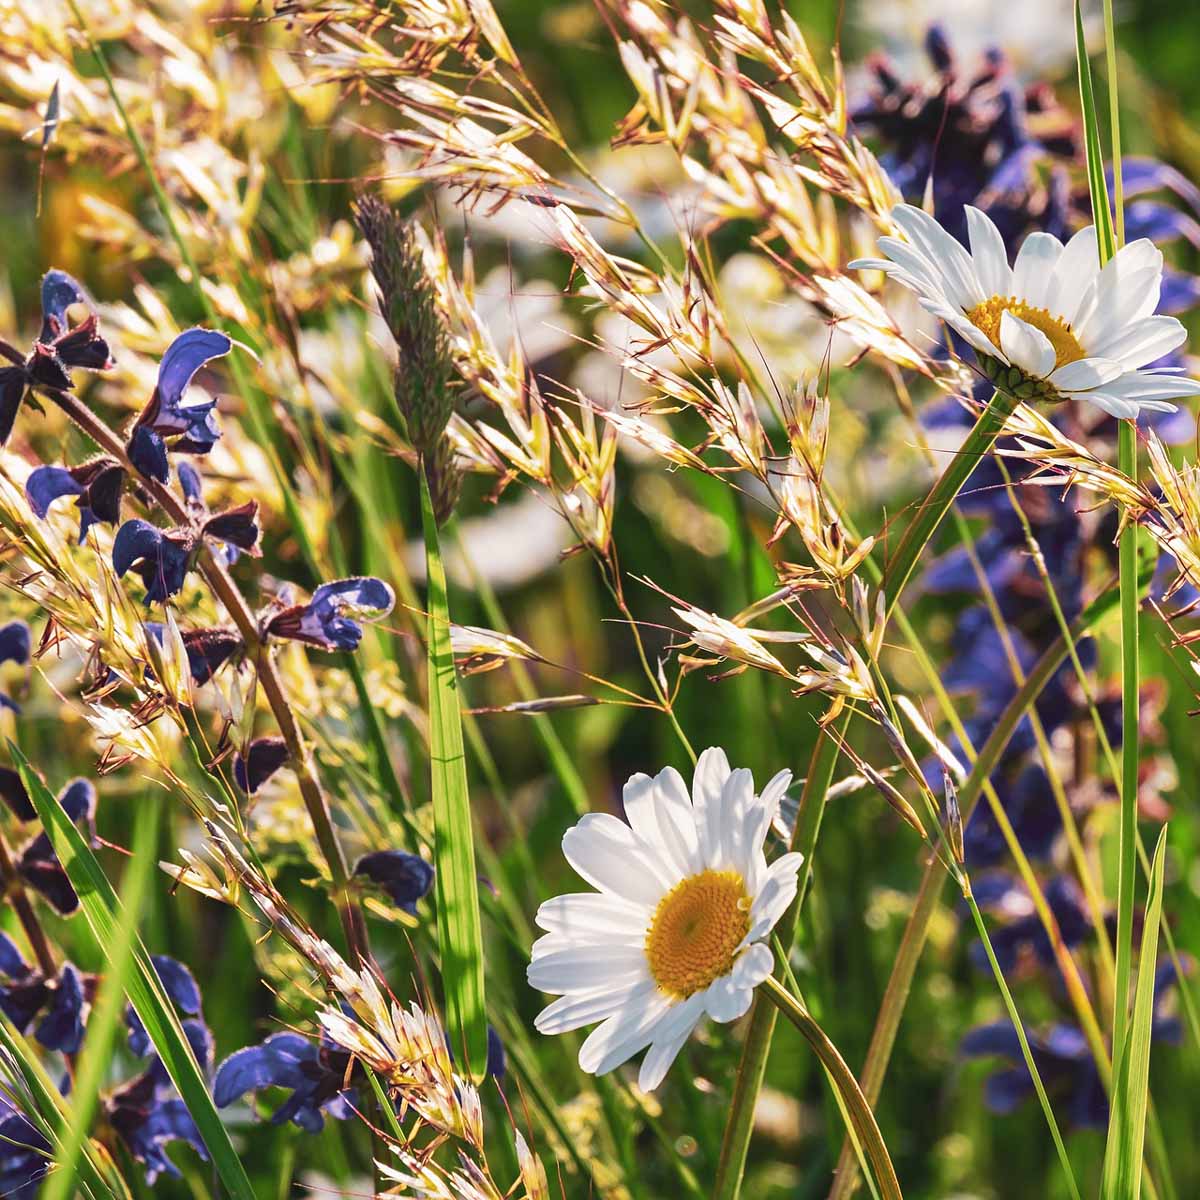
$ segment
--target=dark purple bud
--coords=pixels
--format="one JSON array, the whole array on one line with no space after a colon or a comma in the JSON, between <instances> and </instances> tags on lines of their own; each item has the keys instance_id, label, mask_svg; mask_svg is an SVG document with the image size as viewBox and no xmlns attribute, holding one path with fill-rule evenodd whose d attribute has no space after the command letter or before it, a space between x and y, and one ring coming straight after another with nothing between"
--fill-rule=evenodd
<instances>
[{"instance_id":1,"label":"dark purple bud","mask_svg":"<svg viewBox=\"0 0 1200 1200\"><path fill-rule=\"evenodd\" d=\"M18 771L8 767L0 767L0 796L19 821L26 822L35 820L37 813ZM0 973L4 968L0 963Z\"/></svg>"},{"instance_id":2,"label":"dark purple bud","mask_svg":"<svg viewBox=\"0 0 1200 1200\"><path fill-rule=\"evenodd\" d=\"M935 23L928 28L925 38L925 50L934 68L940 72L946 72L952 69L954 62L954 56L944 27Z\"/></svg>"},{"instance_id":3,"label":"dark purple bud","mask_svg":"<svg viewBox=\"0 0 1200 1200\"><path fill-rule=\"evenodd\" d=\"M202 527L202 536L235 546L255 556L262 554L257 544L260 532L256 519L258 508L257 501L250 501L245 504L218 514L208 519Z\"/></svg>"},{"instance_id":4,"label":"dark purple bud","mask_svg":"<svg viewBox=\"0 0 1200 1200\"><path fill-rule=\"evenodd\" d=\"M30 968L17 946L8 935L0 932L0 974L9 979L22 979L28 976L30 972Z\"/></svg>"},{"instance_id":5,"label":"dark purple bud","mask_svg":"<svg viewBox=\"0 0 1200 1200\"><path fill-rule=\"evenodd\" d=\"M31 472L26 483L26 495L32 510L39 518L44 519L50 506L55 500L65 496L74 496L80 513L80 543L84 543L91 525L98 523L115 524L118 520L125 473L124 468L112 458L100 458L73 468L54 466L40 467Z\"/></svg>"},{"instance_id":6,"label":"dark purple bud","mask_svg":"<svg viewBox=\"0 0 1200 1200\"><path fill-rule=\"evenodd\" d=\"M100 334L94 305L77 282L63 271L52 270L43 277L42 286L43 322L30 364L31 376L48 369L42 364L35 366L33 360L42 358L38 351L47 351L54 362L62 368L63 384L54 383L48 378L39 381L61 389L71 385L64 368L77 367L90 370L106 370L113 365L111 351L106 341ZM70 325L70 309L77 306L88 309L86 316L75 327Z\"/></svg>"},{"instance_id":7,"label":"dark purple bud","mask_svg":"<svg viewBox=\"0 0 1200 1200\"><path fill-rule=\"evenodd\" d=\"M0 368L0 444L6 443L9 437L29 383L29 378L24 366Z\"/></svg>"},{"instance_id":8,"label":"dark purple bud","mask_svg":"<svg viewBox=\"0 0 1200 1200\"><path fill-rule=\"evenodd\" d=\"M199 472L191 463L185 461L177 463L176 472L184 498L189 507L202 511L206 508L203 496L203 488L202 479Z\"/></svg>"},{"instance_id":9,"label":"dark purple bud","mask_svg":"<svg viewBox=\"0 0 1200 1200\"><path fill-rule=\"evenodd\" d=\"M288 761L289 754L285 741L280 737L271 736L253 740L248 746L245 755L239 754L234 757L234 775L239 788L252 795L278 770Z\"/></svg>"},{"instance_id":10,"label":"dark purple bud","mask_svg":"<svg viewBox=\"0 0 1200 1200\"><path fill-rule=\"evenodd\" d=\"M9 662L24 664L29 661L32 645L30 628L26 622L17 620L0 627L0 663Z\"/></svg>"},{"instance_id":11,"label":"dark purple bud","mask_svg":"<svg viewBox=\"0 0 1200 1200\"><path fill-rule=\"evenodd\" d=\"M51 993L49 1004L35 1034L38 1041L48 1049L60 1051L65 1054L74 1054L82 1043L88 1005L83 978L73 963L65 962Z\"/></svg>"},{"instance_id":12,"label":"dark purple bud","mask_svg":"<svg viewBox=\"0 0 1200 1200\"><path fill-rule=\"evenodd\" d=\"M185 965L167 956L152 956L152 961L164 989L177 1007L187 1016L197 1016L201 1009L201 993L193 975ZM124 1017L127 1029L130 1048L137 1057L146 1057L154 1052L153 1044L133 1006L127 1004ZM211 1036L202 1021L186 1021L183 1026L199 1063L207 1066L211 1060ZM164 1071L163 1080L168 1082Z\"/></svg>"},{"instance_id":13,"label":"dark purple bud","mask_svg":"<svg viewBox=\"0 0 1200 1200\"><path fill-rule=\"evenodd\" d=\"M126 448L126 452L134 466L145 476L165 484L169 477L169 467L166 443L160 435L147 426L138 424L134 429Z\"/></svg>"},{"instance_id":14,"label":"dark purple bud","mask_svg":"<svg viewBox=\"0 0 1200 1200\"><path fill-rule=\"evenodd\" d=\"M198 686L208 682L216 672L243 644L241 635L230 629L214 628L189 631L182 634L193 680Z\"/></svg>"},{"instance_id":15,"label":"dark purple bud","mask_svg":"<svg viewBox=\"0 0 1200 1200\"><path fill-rule=\"evenodd\" d=\"M434 879L434 868L419 856L398 850L375 851L362 857L354 867L354 876L367 878L384 890L398 907L411 915L416 915L416 902L428 894Z\"/></svg>"},{"instance_id":16,"label":"dark purple bud","mask_svg":"<svg viewBox=\"0 0 1200 1200\"><path fill-rule=\"evenodd\" d=\"M291 1089L293 1093L271 1118L274 1125L290 1121L311 1134L319 1133L323 1127L325 1114L340 1120L354 1117L353 1090L343 1087L353 1062L348 1055L327 1044L318 1045L295 1033L281 1032L270 1036L260 1045L246 1047L229 1056L218 1068L213 1083L213 1099L218 1107L225 1107L250 1092L273 1086Z\"/></svg>"},{"instance_id":17,"label":"dark purple bud","mask_svg":"<svg viewBox=\"0 0 1200 1200\"><path fill-rule=\"evenodd\" d=\"M31 472L26 482L26 496L32 510L39 519L44 519L53 501L64 496L82 496L85 490L68 469L56 466L43 466Z\"/></svg>"},{"instance_id":18,"label":"dark purple bud","mask_svg":"<svg viewBox=\"0 0 1200 1200\"><path fill-rule=\"evenodd\" d=\"M387 584L375 577L359 577L326 583L317 588L308 605L294 605L268 618L263 631L269 636L297 640L328 651L340 650L353 651L359 646L363 632L359 621L342 614L353 611L362 619L377 620L388 614L394 605L394 594Z\"/></svg>"},{"instance_id":19,"label":"dark purple bud","mask_svg":"<svg viewBox=\"0 0 1200 1200\"><path fill-rule=\"evenodd\" d=\"M43 321L38 339L41 344L50 345L69 329L68 313L71 306L83 306L91 310L93 306L80 285L71 275L53 268L44 275L41 284L41 302Z\"/></svg>"},{"instance_id":20,"label":"dark purple bud","mask_svg":"<svg viewBox=\"0 0 1200 1200\"><path fill-rule=\"evenodd\" d=\"M132 568L138 572L146 589L145 603L165 602L168 597L180 592L190 565L193 542L191 535L181 530L163 531L141 519L134 519L125 523L118 531L113 543L113 565L119 579Z\"/></svg>"},{"instance_id":21,"label":"dark purple bud","mask_svg":"<svg viewBox=\"0 0 1200 1200\"><path fill-rule=\"evenodd\" d=\"M207 683L216 672L243 643L239 634L232 630L221 628L187 630L181 635L188 658L191 677L197 687ZM161 647L163 643L164 629L163 623L147 621L143 625Z\"/></svg>"},{"instance_id":22,"label":"dark purple bud","mask_svg":"<svg viewBox=\"0 0 1200 1200\"><path fill-rule=\"evenodd\" d=\"M196 373L211 360L228 354L234 343L225 333L195 327L179 335L168 348L160 364L156 389L138 421L130 442L130 455L140 468L165 483L167 478L165 438L172 439L171 449L180 453L207 454L221 434L214 417L215 398L185 405L183 401L185 393ZM158 439L157 444L142 433L144 429Z\"/></svg>"},{"instance_id":23,"label":"dark purple bud","mask_svg":"<svg viewBox=\"0 0 1200 1200\"><path fill-rule=\"evenodd\" d=\"M79 899L45 832L35 835L21 851L18 860L18 871L28 884L37 891L63 916L70 916L79 910ZM72 822L83 826L83 831L89 842L95 842L95 813L97 798L96 791L90 780L79 778L70 782L58 796L59 802Z\"/></svg>"},{"instance_id":24,"label":"dark purple bud","mask_svg":"<svg viewBox=\"0 0 1200 1200\"><path fill-rule=\"evenodd\" d=\"M199 1132L184 1102L175 1094L158 1059L146 1071L112 1093L104 1103L109 1122L134 1160L141 1164L147 1185L153 1186L162 1175L180 1177L180 1171L166 1152L166 1145L181 1140L192 1147L203 1161L208 1161L208 1153Z\"/></svg>"}]
</instances>

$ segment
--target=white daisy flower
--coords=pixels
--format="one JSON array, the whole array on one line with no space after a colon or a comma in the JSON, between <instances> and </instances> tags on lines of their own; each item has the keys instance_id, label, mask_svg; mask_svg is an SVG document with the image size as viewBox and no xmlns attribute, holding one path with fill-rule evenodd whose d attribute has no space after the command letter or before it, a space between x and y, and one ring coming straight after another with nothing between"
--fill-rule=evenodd
<instances>
[{"instance_id":1,"label":"white daisy flower","mask_svg":"<svg viewBox=\"0 0 1200 1200\"><path fill-rule=\"evenodd\" d=\"M1117 418L1136 418L1140 410L1175 411L1170 398L1200 394L1200 383L1171 368L1141 369L1183 344L1187 334L1175 317L1156 315L1163 272L1162 253L1144 238L1122 247L1102 269L1099 263L1094 225L1077 232L1065 246L1051 234L1036 232L1026 238L1011 268L1002 237L993 222L980 210L966 205L970 253L932 217L916 207L902 205L893 209L892 217L905 238L880 237L879 246L888 258L855 260L850 268L881 270L917 294L922 307L947 324L977 351L982 369L998 387L1021 400L1086 400Z\"/></svg>"},{"instance_id":2,"label":"white daisy flower","mask_svg":"<svg viewBox=\"0 0 1200 1200\"><path fill-rule=\"evenodd\" d=\"M608 1073L648 1046L637 1083L645 1092L656 1088L692 1031L706 1014L719 1022L732 1022L748 1010L754 988L773 971L773 955L765 940L796 894L801 855L788 852L768 867L763 842L792 776L780 771L757 796L749 769L732 770L722 749L706 749L696 765L691 795L678 771L668 767L653 778L641 773L630 778L622 793L628 824L609 814L588 813L563 836L563 852L577 873L599 891L557 897L541 905L535 921L547 933L534 944L527 978L532 987L560 996L539 1014L535 1024L542 1033L559 1034L601 1021L581 1046L579 1063L590 1074Z\"/></svg>"}]
</instances>

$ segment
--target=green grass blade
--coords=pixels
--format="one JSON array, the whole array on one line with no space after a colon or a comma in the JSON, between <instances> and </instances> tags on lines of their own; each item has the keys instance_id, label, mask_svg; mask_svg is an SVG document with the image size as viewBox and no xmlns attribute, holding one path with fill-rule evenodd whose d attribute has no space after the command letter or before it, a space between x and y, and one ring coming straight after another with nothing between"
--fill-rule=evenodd
<instances>
[{"instance_id":1,"label":"green grass blade","mask_svg":"<svg viewBox=\"0 0 1200 1200\"><path fill-rule=\"evenodd\" d=\"M132 969L125 974L126 992L176 1088L188 1108L228 1194L235 1200L256 1200L245 1171L219 1118L200 1068L195 1059L178 1018L146 950L137 936L132 934ZM104 956L120 944L122 925L131 921L89 846L17 746L9 740L9 750L53 846L77 894L98 949Z\"/></svg>"},{"instance_id":2,"label":"green grass blade","mask_svg":"<svg viewBox=\"0 0 1200 1200\"><path fill-rule=\"evenodd\" d=\"M891 1160L869 1104L863 1094L856 1079L833 1044L807 1010L772 975L761 985L764 993L794 1025L817 1054L849 1117L873 1173L881 1197L885 1200L901 1200L902 1194Z\"/></svg>"},{"instance_id":3,"label":"green grass blade","mask_svg":"<svg viewBox=\"0 0 1200 1200\"><path fill-rule=\"evenodd\" d=\"M1082 117L1084 125L1088 183L1094 221L1097 230L1100 259L1103 264L1116 252L1117 244L1105 177L1097 111L1086 44L1080 2L1075 0L1076 49Z\"/></svg>"},{"instance_id":4,"label":"green grass blade","mask_svg":"<svg viewBox=\"0 0 1200 1200\"><path fill-rule=\"evenodd\" d=\"M77 1165L85 1145L111 1058L113 1043L121 1021L128 972L131 968L136 926L135 921L125 921L118 927L116 943L104 947L106 968L98 999L87 1022L86 1039L77 1066L71 1097L72 1109L63 1140L56 1153L57 1170L48 1178L41 1200L67 1200L73 1194ZM159 805L145 802L138 809L132 857L122 886L121 905L127 913L140 913L148 881L155 862Z\"/></svg>"},{"instance_id":5,"label":"green grass blade","mask_svg":"<svg viewBox=\"0 0 1200 1200\"><path fill-rule=\"evenodd\" d=\"M1118 1052L1101 1192L1102 1200L1139 1200L1143 1175L1142 1165L1149 1095L1149 1066L1154 1010L1154 992L1167 830L1163 827L1153 857L1133 1013L1125 1040Z\"/></svg>"},{"instance_id":6,"label":"green grass blade","mask_svg":"<svg viewBox=\"0 0 1200 1200\"><path fill-rule=\"evenodd\" d=\"M419 471L428 586L428 666L431 778L435 831L436 903L447 1029L456 1054L476 1081L483 1079L487 1050L481 921L458 685L452 650L446 578L429 487L423 469Z\"/></svg>"},{"instance_id":7,"label":"green grass blade","mask_svg":"<svg viewBox=\"0 0 1200 1200\"><path fill-rule=\"evenodd\" d=\"M0 1014L0 1048L6 1060L3 1066L5 1093L17 1092L26 1102L18 1105L34 1128L53 1146L60 1144L67 1126L67 1102L26 1040L14 1027L7 1016ZM69 1182L81 1195L102 1200L110 1196L128 1200L130 1192L111 1159L97 1144L88 1142L83 1147L83 1153ZM10 1079L20 1081L15 1089L11 1086ZM0 1156L8 1144L0 1142Z\"/></svg>"}]
</instances>

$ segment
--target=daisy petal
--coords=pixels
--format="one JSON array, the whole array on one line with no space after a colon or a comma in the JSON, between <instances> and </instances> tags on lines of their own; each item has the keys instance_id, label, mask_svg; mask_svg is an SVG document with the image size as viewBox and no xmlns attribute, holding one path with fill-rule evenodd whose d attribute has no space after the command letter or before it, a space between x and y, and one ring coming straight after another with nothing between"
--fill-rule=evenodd
<instances>
[{"instance_id":1,"label":"daisy petal","mask_svg":"<svg viewBox=\"0 0 1200 1200\"><path fill-rule=\"evenodd\" d=\"M1082 359L1066 364L1051 373L1048 381L1061 390L1075 392L1086 390L1104 385L1120 377L1124 369L1120 363L1111 359L1094 357Z\"/></svg>"},{"instance_id":2,"label":"daisy petal","mask_svg":"<svg viewBox=\"0 0 1200 1200\"><path fill-rule=\"evenodd\" d=\"M764 981L774 968L774 957L770 949L762 942L749 947L738 959L731 976L738 986L752 989Z\"/></svg>"},{"instance_id":3,"label":"daisy petal","mask_svg":"<svg viewBox=\"0 0 1200 1200\"><path fill-rule=\"evenodd\" d=\"M1093 347L1093 352L1121 362L1126 369L1136 369L1167 355L1180 346L1186 339L1186 328L1173 316L1150 316L1135 322L1122 329L1111 338Z\"/></svg>"},{"instance_id":4,"label":"daisy petal","mask_svg":"<svg viewBox=\"0 0 1200 1200\"><path fill-rule=\"evenodd\" d=\"M588 813L563 836L563 854L579 875L594 887L632 901L653 907L674 881L663 868L664 867L625 823L607 813Z\"/></svg>"},{"instance_id":5,"label":"daisy petal","mask_svg":"<svg viewBox=\"0 0 1200 1200\"><path fill-rule=\"evenodd\" d=\"M1100 270L1095 226L1088 226L1075 234L1065 246L1051 277L1045 293L1045 307L1069 325L1074 325L1081 302Z\"/></svg>"},{"instance_id":6,"label":"daisy petal","mask_svg":"<svg viewBox=\"0 0 1200 1200\"><path fill-rule=\"evenodd\" d=\"M623 800L626 816L635 832L648 844L661 849L673 867L676 877L680 878L696 869L699 844L693 810L681 778L673 768L667 768L653 779L643 774L632 776L625 786Z\"/></svg>"},{"instance_id":7,"label":"daisy petal","mask_svg":"<svg viewBox=\"0 0 1200 1200\"><path fill-rule=\"evenodd\" d=\"M629 988L619 990L606 986L586 992L565 994L552 1002L535 1019L535 1028L543 1034L552 1035L566 1033L605 1019L628 1004L642 1002L650 998L656 988L652 980L645 980Z\"/></svg>"},{"instance_id":8,"label":"daisy petal","mask_svg":"<svg viewBox=\"0 0 1200 1200\"><path fill-rule=\"evenodd\" d=\"M965 209L972 255L976 274L986 298L1009 295L1013 292L1012 271L1009 265L1007 251L1000 233L989 217L979 209L968 205Z\"/></svg>"},{"instance_id":9,"label":"daisy petal","mask_svg":"<svg viewBox=\"0 0 1200 1200\"><path fill-rule=\"evenodd\" d=\"M1053 346L1040 330L1005 311L1001 316L1000 329L1000 343L1006 357L1010 363L1036 378L1044 378L1053 370L1056 357Z\"/></svg>"},{"instance_id":10,"label":"daisy petal","mask_svg":"<svg viewBox=\"0 0 1200 1200\"><path fill-rule=\"evenodd\" d=\"M656 992L647 1001L629 1004L615 1012L590 1033L581 1046L579 1054L579 1066L588 1074L603 1074L622 1064L654 1040L657 1028L665 1015L669 1015L674 1002L660 992Z\"/></svg>"},{"instance_id":11,"label":"daisy petal","mask_svg":"<svg viewBox=\"0 0 1200 1200\"><path fill-rule=\"evenodd\" d=\"M671 1065L703 1014L703 996L699 994L688 999L672 1014L669 1022L665 1021L644 1059L639 1072L638 1087L644 1092L653 1091L660 1085Z\"/></svg>"},{"instance_id":12,"label":"daisy petal","mask_svg":"<svg viewBox=\"0 0 1200 1200\"><path fill-rule=\"evenodd\" d=\"M731 770L725 752L719 748L713 747L705 750L700 756L694 770L692 797L700 845L700 851L706 862L710 859L712 848L721 846L722 815L720 803L722 790Z\"/></svg>"},{"instance_id":13,"label":"daisy petal","mask_svg":"<svg viewBox=\"0 0 1200 1200\"><path fill-rule=\"evenodd\" d=\"M976 275L971 257L960 243L942 228L934 218L922 210L909 205L898 205L892 212L893 220L909 240L931 264L936 264L948 298L964 311L987 299Z\"/></svg>"},{"instance_id":14,"label":"daisy petal","mask_svg":"<svg viewBox=\"0 0 1200 1200\"><path fill-rule=\"evenodd\" d=\"M1012 294L1021 298L1034 308L1044 307L1053 271L1064 251L1062 243L1053 235L1042 232L1034 232L1027 236L1021 247L1014 264Z\"/></svg>"},{"instance_id":15,"label":"daisy petal","mask_svg":"<svg viewBox=\"0 0 1200 1200\"><path fill-rule=\"evenodd\" d=\"M714 981L705 991L705 1008L709 1016L714 1020L721 1023L728 1023L739 1018L749 1009L753 996L753 989L737 985L732 974Z\"/></svg>"}]
</instances>

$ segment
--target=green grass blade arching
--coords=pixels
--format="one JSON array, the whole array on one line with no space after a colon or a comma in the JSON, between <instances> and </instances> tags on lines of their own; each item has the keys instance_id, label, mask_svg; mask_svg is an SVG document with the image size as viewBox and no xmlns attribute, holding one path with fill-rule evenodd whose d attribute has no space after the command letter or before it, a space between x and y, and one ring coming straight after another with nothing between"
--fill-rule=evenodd
<instances>
[{"instance_id":1,"label":"green grass blade arching","mask_svg":"<svg viewBox=\"0 0 1200 1200\"><path fill-rule=\"evenodd\" d=\"M133 969L126 974L127 995L197 1127L228 1194L235 1200L255 1200L251 1184L216 1110L204 1078L192 1052L178 1018L144 946L135 935L132 947ZM93 937L102 955L121 941L121 926L130 919L87 843L16 745L9 741L10 752L52 844L77 894Z\"/></svg>"},{"instance_id":2,"label":"green grass blade arching","mask_svg":"<svg viewBox=\"0 0 1200 1200\"><path fill-rule=\"evenodd\" d=\"M1120 1049L1114 1083L1101 1193L1102 1200L1139 1200L1143 1175L1142 1164L1149 1096L1149 1061L1154 1018L1154 996L1159 925L1162 905L1166 834L1166 826L1160 833L1153 858L1133 1013L1124 1044Z\"/></svg>"},{"instance_id":3,"label":"green grass blade arching","mask_svg":"<svg viewBox=\"0 0 1200 1200\"><path fill-rule=\"evenodd\" d=\"M424 468L419 473L428 585L428 624L427 628L431 782L435 827L436 904L447 1029L454 1051L473 1077L483 1079L487 1048L481 920L458 685L452 650L446 578L441 556L438 529Z\"/></svg>"},{"instance_id":4,"label":"green grass blade arching","mask_svg":"<svg viewBox=\"0 0 1200 1200\"><path fill-rule=\"evenodd\" d=\"M134 921L124 921L118 926L116 943L104 946L105 972L97 1001L87 1022L86 1037L76 1068L71 1095L71 1113L55 1156L56 1168L47 1180L40 1200L68 1200L74 1191L77 1166L85 1146L111 1059L113 1043L121 1024L128 974L133 965L133 950L137 927ZM132 857L123 882L120 903L126 913L139 913L154 863L158 831L159 805L146 802L138 807Z\"/></svg>"},{"instance_id":5,"label":"green grass blade arching","mask_svg":"<svg viewBox=\"0 0 1200 1200\"><path fill-rule=\"evenodd\" d=\"M772 975L761 986L764 993L792 1023L816 1053L849 1116L875 1178L875 1182L883 1200L901 1200L902 1194L890 1157L871 1110L854 1076L831 1041L801 1003Z\"/></svg>"}]
</instances>

